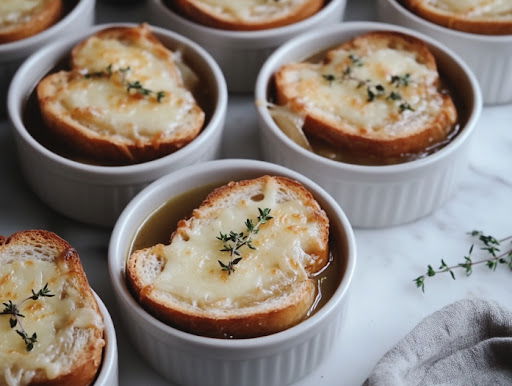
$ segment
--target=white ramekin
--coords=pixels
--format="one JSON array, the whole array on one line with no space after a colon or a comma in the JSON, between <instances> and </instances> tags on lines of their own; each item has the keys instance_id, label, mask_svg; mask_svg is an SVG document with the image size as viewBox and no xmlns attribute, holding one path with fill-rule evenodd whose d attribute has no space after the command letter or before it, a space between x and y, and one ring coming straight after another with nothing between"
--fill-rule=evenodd
<instances>
[{"instance_id":1,"label":"white ramekin","mask_svg":"<svg viewBox=\"0 0 512 386\"><path fill-rule=\"evenodd\" d=\"M227 106L227 94L225 82L220 69L208 53L190 40L174 33L157 27L151 28L162 43L172 49L180 49L183 53L184 57L205 80L205 86L211 89L211 98L215 103L212 115L208 123L197 138L181 149L171 154L153 161L127 166L98 166L77 162L58 155L44 147L29 134L22 119L23 110L27 99L40 79L64 57L75 44L96 31L113 26L134 26L134 24L107 24L93 27L80 35L61 43L57 43L47 47L34 54L23 64L15 75L9 89L8 102L8 113L14 129L20 163L27 182L41 200L57 211L76 220L97 225L112 226L125 205L135 194L152 181L170 172L192 164L216 158L220 150L220 144Z\"/></svg>"},{"instance_id":2,"label":"white ramekin","mask_svg":"<svg viewBox=\"0 0 512 386\"><path fill-rule=\"evenodd\" d=\"M93 24L94 16L95 0L80 0L74 8L55 24L43 31L33 36L20 40L4 44L0 44L0 116L5 112L5 108L7 89L13 75L24 59L37 50L46 45L60 39L73 35L81 33Z\"/></svg>"},{"instance_id":3,"label":"white ramekin","mask_svg":"<svg viewBox=\"0 0 512 386\"><path fill-rule=\"evenodd\" d=\"M93 292L104 320L104 337L106 344L103 350L103 355L101 367L97 376L96 380L93 385L96 386L118 386L118 355L116 335L115 329L111 318L104 304L97 294Z\"/></svg>"},{"instance_id":4,"label":"white ramekin","mask_svg":"<svg viewBox=\"0 0 512 386\"><path fill-rule=\"evenodd\" d=\"M443 204L452 194L467 164L468 141L481 112L481 97L477 82L471 72L461 60L444 46L425 36L404 28L381 23L361 22L350 22L300 36L281 47L267 60L258 77L255 94L257 109L259 115L261 147L266 160L292 168L316 181L338 201L354 227L383 227L410 222L428 214ZM322 157L299 146L284 134L273 120L265 106L269 84L273 79L273 75L283 64L305 60L314 54L335 46L358 35L375 30L386 30L395 31L414 36L426 42L436 58L442 75L450 80L460 91L461 97L467 108L469 117L466 124L453 141L436 153L421 159L401 164L385 166L370 166L356 165L335 161Z\"/></svg>"},{"instance_id":5,"label":"white ramekin","mask_svg":"<svg viewBox=\"0 0 512 386\"><path fill-rule=\"evenodd\" d=\"M165 0L150 0L152 22L187 36L201 45L215 58L225 75L229 92L252 92L258 72L265 60L275 49L288 40L302 33L340 22L345 10L346 0L331 0L316 14L302 21L286 26L266 30L254 31L231 31L207 27L187 19L169 9L165 4Z\"/></svg>"},{"instance_id":6,"label":"white ramekin","mask_svg":"<svg viewBox=\"0 0 512 386\"><path fill-rule=\"evenodd\" d=\"M317 184L295 172L277 165L251 160L218 160L180 170L158 180L137 195L122 213L113 231L109 248L109 271L115 294L128 334L137 348L154 369L170 381L181 385L222 386L282 386L297 380L313 370L325 357L335 344L344 344L336 338L346 313L347 293L355 267L355 239L348 220L336 202ZM335 234L346 262L339 286L333 296L315 315L291 328L275 334L257 338L228 340L203 337L180 331L161 322L143 309L132 296L125 283L125 266L131 242L142 223L156 209L173 197L200 186L258 177L267 174L284 176L297 180L310 190L329 217L331 224L331 233Z\"/></svg>"},{"instance_id":7,"label":"white ramekin","mask_svg":"<svg viewBox=\"0 0 512 386\"><path fill-rule=\"evenodd\" d=\"M484 103L493 104L508 103L512 102L512 35L482 35L458 31L433 23L411 12L396 0L378 0L378 11L379 19L383 21L404 26L428 35L441 42L458 54L471 68L479 82L482 92Z\"/></svg>"}]
</instances>

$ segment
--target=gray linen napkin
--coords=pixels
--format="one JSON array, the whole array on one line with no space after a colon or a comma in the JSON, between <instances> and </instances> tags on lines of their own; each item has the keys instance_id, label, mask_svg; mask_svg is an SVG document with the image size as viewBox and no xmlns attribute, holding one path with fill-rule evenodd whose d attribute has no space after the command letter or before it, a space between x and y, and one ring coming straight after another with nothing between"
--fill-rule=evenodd
<instances>
[{"instance_id":1,"label":"gray linen napkin","mask_svg":"<svg viewBox=\"0 0 512 386\"><path fill-rule=\"evenodd\" d=\"M422 321L404 338L379 361L370 377L365 381L364 386L441 385L479 386L484 385L512 385L512 313L494 302L478 299L465 299L449 305L427 317Z\"/></svg>"}]
</instances>

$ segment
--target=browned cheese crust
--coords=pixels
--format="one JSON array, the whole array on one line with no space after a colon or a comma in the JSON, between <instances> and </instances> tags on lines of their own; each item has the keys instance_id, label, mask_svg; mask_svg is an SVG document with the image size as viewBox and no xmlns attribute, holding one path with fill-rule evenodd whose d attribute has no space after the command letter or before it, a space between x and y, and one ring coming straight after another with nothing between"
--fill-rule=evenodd
<instances>
[{"instance_id":1,"label":"browned cheese crust","mask_svg":"<svg viewBox=\"0 0 512 386\"><path fill-rule=\"evenodd\" d=\"M377 134L362 127L353 130L354 126L351 122L346 120L340 123L327 119L323 112L312 112L296 92L295 85L287 81L287 73L298 70L310 63L294 63L282 66L275 74L276 95L279 105L286 105L300 115L305 116L304 131L309 135L320 138L343 150L349 150L352 154L371 155L384 159L398 157L404 154L421 152L430 146L445 139L452 130L457 118L457 112L450 95L438 90L437 95L442 101L439 113L423 126L399 135L388 133L386 127ZM329 65L337 49L344 49L362 57L367 53L384 48L391 48L414 53L416 60L431 69L437 71L436 61L426 44L419 40L410 36L394 32L371 32L355 38L328 52L323 63ZM440 81L438 77L434 86L440 89ZM400 119L400 114L397 110L392 116ZM371 103L369 100L363 103Z\"/></svg>"},{"instance_id":2,"label":"browned cheese crust","mask_svg":"<svg viewBox=\"0 0 512 386\"><path fill-rule=\"evenodd\" d=\"M155 246L134 252L127 261L126 277L129 286L139 302L146 310L161 320L179 329L196 334L210 337L221 338L231 337L238 338L249 338L267 335L284 330L298 323L303 319L315 300L316 292L315 282L311 279L298 283L291 293L281 300L271 309L265 308L250 314L234 311L221 315L214 315L205 311L183 306L177 302L171 304L163 304L152 295L153 285L139 275L150 256L158 260L159 273L165 268L165 261L159 257L159 249L163 249L164 245L160 244ZM311 217L308 221L317 223L322 232L319 238L321 248L314 250L305 250L306 253L317 256L315 261L305 267L309 274L313 274L319 271L327 264L329 256L328 240L329 236L329 221L326 215L309 191L296 181L283 177L264 176L256 179L229 183L216 189L210 193L198 208L193 210L191 217L179 221L177 230L172 234L170 242L181 234L186 232L192 221L207 220L209 216L208 210L218 207L220 202L229 202L232 196L236 196L257 184L262 184L267 179L272 178L276 179L282 188L293 192L294 196L300 199L303 205L313 209Z\"/></svg>"},{"instance_id":3,"label":"browned cheese crust","mask_svg":"<svg viewBox=\"0 0 512 386\"><path fill-rule=\"evenodd\" d=\"M469 18L463 15L458 15L454 13L444 11L430 5L424 0L402 0L405 6L413 12L423 18L436 24L452 29L471 33L489 35L505 35L512 34L512 18L505 20L496 20L474 19Z\"/></svg>"},{"instance_id":4,"label":"browned cheese crust","mask_svg":"<svg viewBox=\"0 0 512 386\"><path fill-rule=\"evenodd\" d=\"M275 28L291 24L307 18L313 15L321 9L324 4L324 0L312 0L306 1L299 7L290 11L288 14L278 18L264 19L250 22L233 20L221 14L210 12L195 1L193 0L176 0L172 3L178 10L178 11L191 20L203 25L219 29L245 31L256 30L261 30Z\"/></svg>"},{"instance_id":5,"label":"browned cheese crust","mask_svg":"<svg viewBox=\"0 0 512 386\"><path fill-rule=\"evenodd\" d=\"M43 120L50 131L61 143L76 151L79 155L83 155L99 161L105 161L117 164L127 164L143 162L153 160L169 154L183 147L195 139L200 132L204 124L205 116L201 108L195 102L189 113L194 116L193 124L170 135L160 132L150 137L117 137L109 132L90 130L87 125L93 125L96 113L88 109L74 109L70 111L63 111L62 107L58 102L61 91L67 88L71 81L83 78L83 74L87 69L81 67L78 58L83 47L87 44L87 39L75 46L72 51L71 57L72 71L61 71L47 76L37 85L37 95ZM164 62L168 63L167 68L171 76L179 84L184 87L178 70L173 60L171 52L152 34L147 25L132 28L116 27L103 30L93 36L102 39L117 39L127 45L140 43L147 47L151 46L151 53ZM124 101L126 107L137 104L145 96L135 93L126 97Z\"/></svg>"},{"instance_id":6,"label":"browned cheese crust","mask_svg":"<svg viewBox=\"0 0 512 386\"><path fill-rule=\"evenodd\" d=\"M80 289L82 296L82 301L86 302L89 308L93 309L97 314L101 316L99 308L93 295L81 263L77 251L68 243L54 233L43 230L27 230L15 233L7 238L0 236L0 255L8 245L33 245L36 249L38 245L52 245L59 251L59 255L55 258L55 262L65 262L73 276L73 286ZM69 385L84 386L92 384L96 377L102 361L102 355L104 343L98 343L103 337L103 329L91 326L92 333L85 349L67 372L59 375L58 377L52 379L48 379L43 371L38 370L30 385L37 386L67 386Z\"/></svg>"},{"instance_id":7,"label":"browned cheese crust","mask_svg":"<svg viewBox=\"0 0 512 386\"><path fill-rule=\"evenodd\" d=\"M34 35L46 29L57 22L61 18L63 7L62 0L46 0L44 6L40 8L38 12L29 19L30 20L0 28L0 43L7 43L23 39Z\"/></svg>"}]
</instances>

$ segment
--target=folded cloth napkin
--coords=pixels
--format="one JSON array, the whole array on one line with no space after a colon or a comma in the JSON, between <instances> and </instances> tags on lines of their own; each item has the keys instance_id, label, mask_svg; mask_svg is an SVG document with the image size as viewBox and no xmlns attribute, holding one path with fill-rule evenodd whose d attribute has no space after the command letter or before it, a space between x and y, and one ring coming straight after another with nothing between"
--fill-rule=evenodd
<instances>
[{"instance_id":1,"label":"folded cloth napkin","mask_svg":"<svg viewBox=\"0 0 512 386\"><path fill-rule=\"evenodd\" d=\"M485 385L512 385L512 313L494 302L478 299L465 299L449 305L427 317L422 321L403 339L380 360L363 386L440 385L480 386Z\"/></svg>"}]
</instances>

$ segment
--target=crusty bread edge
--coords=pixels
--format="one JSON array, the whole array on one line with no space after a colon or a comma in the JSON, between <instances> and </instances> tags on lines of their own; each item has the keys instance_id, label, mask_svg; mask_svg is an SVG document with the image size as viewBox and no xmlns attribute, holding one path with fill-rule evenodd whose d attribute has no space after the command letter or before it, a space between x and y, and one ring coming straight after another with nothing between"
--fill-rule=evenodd
<instances>
[{"instance_id":1,"label":"crusty bread edge","mask_svg":"<svg viewBox=\"0 0 512 386\"><path fill-rule=\"evenodd\" d=\"M162 134L154 136L150 141L134 141L134 143L126 143L98 134L81 124L70 116L61 114L54 109L52 105L56 95L49 91L53 88L52 80L59 76L67 76L71 78L75 76L82 76L78 69L73 68L74 71L63 71L51 74L42 79L37 86L36 92L43 120L48 129L65 145L73 148L82 155L88 156L97 161L106 161L121 164L127 164L144 162L154 160L170 154L180 149L194 140L204 127L205 119L205 114L196 101L192 109L194 113L198 115L197 125L189 129L187 134L169 141L162 140ZM150 40L155 54L165 60L173 60L172 54L168 50L152 33L147 24L143 24L138 27L113 27L102 30L91 36L104 36L113 34L121 36L125 34L131 37L139 37ZM87 39L86 39L72 49L72 65L78 51ZM176 69L173 70L176 76L181 80L181 76Z\"/></svg>"},{"instance_id":2,"label":"crusty bread edge","mask_svg":"<svg viewBox=\"0 0 512 386\"><path fill-rule=\"evenodd\" d=\"M162 248L162 244L134 252L128 259L126 269L126 279L129 288L143 308L159 319L182 330L200 335L217 338L233 337L238 338L248 338L267 335L278 332L293 326L301 321L311 307L316 296L316 284L310 279L302 283L303 289L292 295L299 299L293 303L288 302L282 307L269 311L260 312L249 315L219 317L211 317L202 313L195 313L181 307L171 308L161 304L150 296L153 286L144 284L137 274L137 267L138 259L143 259L147 253L151 253L155 249ZM324 230L322 241L326 248L314 263L306 268L310 273L314 273L323 268L328 261L329 247L329 222L328 217L310 192L300 183L286 177L265 175L256 179L274 178L300 192L308 203L315 211L315 218ZM236 184L241 187L251 184L254 179L229 183L213 190L198 207L211 206ZM188 219L179 220L178 226L183 225L193 216L194 211ZM171 241L178 231L177 229L171 236Z\"/></svg>"},{"instance_id":3,"label":"crusty bread edge","mask_svg":"<svg viewBox=\"0 0 512 386\"><path fill-rule=\"evenodd\" d=\"M405 6L414 13L423 18L434 23L451 29L470 33L488 35L507 35L512 34L512 19L507 21L499 20L471 19L460 16L454 13L447 12L431 7L425 6L423 1L413 0L402 0Z\"/></svg>"},{"instance_id":4,"label":"crusty bread edge","mask_svg":"<svg viewBox=\"0 0 512 386\"><path fill-rule=\"evenodd\" d=\"M25 23L17 24L4 28L0 28L0 43L8 43L23 39L34 35L46 29L57 22L61 17L63 10L63 5L62 0L53 0L37 14Z\"/></svg>"},{"instance_id":5,"label":"crusty bread edge","mask_svg":"<svg viewBox=\"0 0 512 386\"><path fill-rule=\"evenodd\" d=\"M293 13L280 18L269 21L263 21L259 23L252 23L233 21L208 12L199 6L187 0L176 0L172 3L176 9L186 17L200 24L219 29L245 31L271 29L291 24L305 19L311 16L317 12L323 7L325 0L313 0L307 1L298 9Z\"/></svg>"},{"instance_id":6,"label":"crusty bread edge","mask_svg":"<svg viewBox=\"0 0 512 386\"><path fill-rule=\"evenodd\" d=\"M94 327L92 338L87 347L87 351L83 351L83 355L75 362L69 372L52 379L47 379L45 375L39 370L30 385L39 386L64 386L72 384L81 385L87 385L92 383L98 374L102 362L104 341L103 340L103 329L98 327ZM87 298L90 306L94 309L95 313L103 318L88 282L86 275L77 252L69 243L54 233L43 230L26 230L15 233L8 237L0 236L0 252L6 246L13 243L25 243L26 238L33 239L37 239L43 244L52 244L58 247L61 252L57 259L65 261L69 269L73 273L80 284L80 288L84 291L83 298Z\"/></svg>"},{"instance_id":7,"label":"crusty bread edge","mask_svg":"<svg viewBox=\"0 0 512 386\"><path fill-rule=\"evenodd\" d=\"M334 145L339 146L350 151L365 154L370 154L382 158L394 157L410 153L419 153L434 144L442 141L453 128L452 115L457 116L457 111L450 95L442 94L443 105L441 111L433 122L422 130L412 135L393 139L374 139L351 133L334 128L328 123L316 117L306 114L303 130L308 134L322 139ZM432 70L437 71L437 65L434 57L424 42L414 37L397 32L387 31L376 31L360 35L332 49L345 48L351 49L359 39L372 38L393 37L402 39L410 45L408 46L425 59L424 64ZM284 73L288 65L284 65L278 70L274 77L277 103L281 105L288 105L294 110L299 112L305 110L303 106L289 99L283 90L285 81Z\"/></svg>"}]
</instances>

